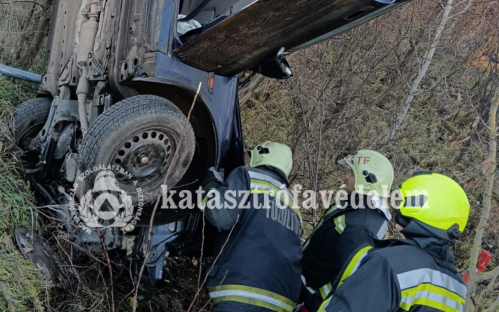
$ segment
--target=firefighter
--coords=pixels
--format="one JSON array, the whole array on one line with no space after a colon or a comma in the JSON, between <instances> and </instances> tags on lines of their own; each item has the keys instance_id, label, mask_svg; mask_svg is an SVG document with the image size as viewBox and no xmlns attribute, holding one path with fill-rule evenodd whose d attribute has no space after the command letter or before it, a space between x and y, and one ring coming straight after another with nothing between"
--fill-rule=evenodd
<instances>
[{"instance_id":1,"label":"firefighter","mask_svg":"<svg viewBox=\"0 0 499 312\"><path fill-rule=\"evenodd\" d=\"M339 165L348 170L345 177L345 190L350 194L349 198L338 206L334 205L329 208L303 247L302 274L303 287L300 301L304 302L306 309L311 312L316 311L331 289L330 282L334 280L349 257L358 247L364 244L372 245L374 239L383 239L388 231L388 225L387 221L391 219L387 201L394 177L393 168L389 160L378 152L367 150L362 150L340 161Z\"/></svg>"},{"instance_id":2,"label":"firefighter","mask_svg":"<svg viewBox=\"0 0 499 312\"><path fill-rule=\"evenodd\" d=\"M301 284L300 280L301 272L301 217L299 211L295 209L292 195L287 188L289 185L288 178L293 165L291 149L284 144L265 142L252 150L250 166L236 168L223 183L223 175L212 168L208 171L203 189L209 192L201 204L207 220L219 230L215 245L214 263L207 268L207 284L209 295L217 312L228 311L292 311L299 298Z\"/></svg>"},{"instance_id":3,"label":"firefighter","mask_svg":"<svg viewBox=\"0 0 499 312\"><path fill-rule=\"evenodd\" d=\"M402 205L395 218L398 228L404 236L404 240L388 240L377 242L374 250L369 246L364 247L354 254L334 284L335 291L330 294L328 299L320 307L320 312L356 311L385 312L408 311L428 312L443 311L463 311L466 294L466 287L454 264L454 258L449 248L460 238L468 219L470 206L464 190L453 180L443 175L425 172L414 175L402 184L400 189L403 199Z\"/></svg>"}]
</instances>

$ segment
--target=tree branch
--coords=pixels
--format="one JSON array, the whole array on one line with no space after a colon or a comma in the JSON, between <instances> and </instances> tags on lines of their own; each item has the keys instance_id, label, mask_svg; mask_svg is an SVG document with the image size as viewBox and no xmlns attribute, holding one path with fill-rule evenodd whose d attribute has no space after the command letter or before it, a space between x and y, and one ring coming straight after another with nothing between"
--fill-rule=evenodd
<instances>
[{"instance_id":1,"label":"tree branch","mask_svg":"<svg viewBox=\"0 0 499 312\"><path fill-rule=\"evenodd\" d=\"M198 285L198 289L202 287L201 286L202 269L202 265L204 249L205 239L205 226L206 222L205 217L205 211L203 208L202 212L202 216L203 220L202 225L202 240L200 254L199 266Z\"/></svg>"},{"instance_id":2,"label":"tree branch","mask_svg":"<svg viewBox=\"0 0 499 312\"><path fill-rule=\"evenodd\" d=\"M416 94L419 93L419 87L422 81L426 75L431 63L440 39L444 30L450 14L452 10L454 0L448 0L444 10L441 22L435 34L434 38L427 54L423 65L412 85L409 94L404 103L401 113L398 115L395 123L387 137L387 141L391 140L395 135L397 131L401 125L407 114L413 101Z\"/></svg>"},{"instance_id":3,"label":"tree branch","mask_svg":"<svg viewBox=\"0 0 499 312\"><path fill-rule=\"evenodd\" d=\"M496 135L497 137L496 124L496 116L499 103L499 91L495 90L496 93L490 107L488 124L489 132L489 144L488 159L485 161L490 161L493 166L488 172L484 172L487 177L483 199L483 208L480 220L477 229L470 255L470 259L468 291L464 309L466 312L470 312L474 311L473 302L472 298L475 294L479 278L476 272L478 257L481 248L482 240L489 217L492 204L492 195L495 178L496 166L497 146ZM490 274L486 273L486 277ZM494 269L493 272L497 273Z\"/></svg>"},{"instance_id":4,"label":"tree branch","mask_svg":"<svg viewBox=\"0 0 499 312\"><path fill-rule=\"evenodd\" d=\"M484 311L487 312L492 312L497 311L496 309L499 305L499 295L498 297L487 310Z\"/></svg>"},{"instance_id":5,"label":"tree branch","mask_svg":"<svg viewBox=\"0 0 499 312\"><path fill-rule=\"evenodd\" d=\"M491 280L496 278L499 277L499 266L492 270L493 271L486 272L480 275L477 275L477 278L476 278L478 282L482 281Z\"/></svg>"},{"instance_id":6,"label":"tree branch","mask_svg":"<svg viewBox=\"0 0 499 312\"><path fill-rule=\"evenodd\" d=\"M104 238L103 238L99 228L97 228L97 230L99 237L101 241L101 245L102 245L106 260L107 260L107 265L109 270L110 278L110 284L111 302L112 312L115 312L115 304L114 295L113 276L113 272L110 258L106 247Z\"/></svg>"},{"instance_id":7,"label":"tree branch","mask_svg":"<svg viewBox=\"0 0 499 312\"><path fill-rule=\"evenodd\" d=\"M31 3L43 7L41 8L45 8L45 6L44 5L40 3L35 1L23 0L15 0L17 1L5 2L0 2L0 5L6 5L20 3Z\"/></svg>"},{"instance_id":8,"label":"tree branch","mask_svg":"<svg viewBox=\"0 0 499 312\"><path fill-rule=\"evenodd\" d=\"M198 288L194 297L188 308L187 312L191 312L192 308L198 297L208 278L219 258L223 252L227 244L228 243L234 229L238 223L239 219L239 215L238 215L235 222L230 231L225 242L224 242L219 253L214 260L209 271L205 274L205 277L203 281L199 287L198 285Z\"/></svg>"}]
</instances>

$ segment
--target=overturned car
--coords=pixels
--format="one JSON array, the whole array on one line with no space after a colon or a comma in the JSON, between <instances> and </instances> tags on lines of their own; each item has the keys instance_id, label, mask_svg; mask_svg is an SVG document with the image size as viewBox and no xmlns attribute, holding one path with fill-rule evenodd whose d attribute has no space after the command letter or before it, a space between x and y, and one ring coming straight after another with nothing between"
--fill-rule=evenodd
<instances>
[{"instance_id":1,"label":"overturned car","mask_svg":"<svg viewBox=\"0 0 499 312\"><path fill-rule=\"evenodd\" d=\"M57 0L54 5L45 66L37 98L19 105L15 113L16 141L25 152L26 170L33 185L49 204L57 208L57 215L77 244L95 252L102 251L101 234L106 248L123 250L137 265L142 263L147 245L147 231L154 201L160 195L165 174L170 171L166 187L177 191L198 189L206 169L212 166L230 171L243 163L243 143L238 98L239 73L249 69L264 76L280 79L290 78L293 74L285 56L290 53L313 45L344 32L408 2L410 0L267 0ZM166 256L191 254L199 249L201 215L197 209L173 209L167 205L158 210L154 224L150 255L147 260L147 278L152 281L161 279ZM189 121L186 116L192 105L193 109Z\"/></svg>"}]
</instances>

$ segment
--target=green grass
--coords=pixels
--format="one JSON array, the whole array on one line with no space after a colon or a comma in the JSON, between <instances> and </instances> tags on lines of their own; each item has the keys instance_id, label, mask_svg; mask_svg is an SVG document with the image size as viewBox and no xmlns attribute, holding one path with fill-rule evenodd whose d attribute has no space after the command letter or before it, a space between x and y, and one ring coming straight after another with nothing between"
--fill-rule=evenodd
<instances>
[{"instance_id":1,"label":"green grass","mask_svg":"<svg viewBox=\"0 0 499 312\"><path fill-rule=\"evenodd\" d=\"M19 104L24 102L36 96L37 85L35 84L24 81L14 80L8 77L0 75L0 107L2 120L9 119L9 113L12 113L12 108Z\"/></svg>"},{"instance_id":2,"label":"green grass","mask_svg":"<svg viewBox=\"0 0 499 312\"><path fill-rule=\"evenodd\" d=\"M44 311L41 301L43 297L41 296L43 283L41 274L35 268L32 263L24 259L13 245L10 237L4 235L2 242L0 242L1 253L0 254L0 290L2 297L0 301L0 311Z\"/></svg>"},{"instance_id":3,"label":"green grass","mask_svg":"<svg viewBox=\"0 0 499 312\"><path fill-rule=\"evenodd\" d=\"M44 311L42 303L44 296L43 278L32 263L26 260L18 251L13 242L13 232L16 227L23 226L34 230L38 229L38 218L35 209L34 198L24 178L19 160L13 153L14 147L13 135L10 130L12 122L12 116L15 105L34 97L36 93L36 85L20 82L0 75L0 218L0 312L9 311Z\"/></svg>"},{"instance_id":4,"label":"green grass","mask_svg":"<svg viewBox=\"0 0 499 312\"><path fill-rule=\"evenodd\" d=\"M0 75L0 312L9 311L44 311L43 305L46 295L43 278L41 274L30 261L26 260L14 245L13 233L16 228L22 226L35 231L39 229L39 220L35 208L34 198L25 179L20 162L16 153L12 131L13 113L16 106L36 96L37 85L27 82L13 79ZM0 42L0 63L19 68L19 64L11 62L11 58L8 47L2 47ZM33 66L23 69L39 73L43 70L44 53L38 53L34 58ZM5 30L6 15L4 11L0 11L0 29ZM2 37L3 41L10 42L11 37ZM3 33L0 36L13 36L17 34Z\"/></svg>"}]
</instances>

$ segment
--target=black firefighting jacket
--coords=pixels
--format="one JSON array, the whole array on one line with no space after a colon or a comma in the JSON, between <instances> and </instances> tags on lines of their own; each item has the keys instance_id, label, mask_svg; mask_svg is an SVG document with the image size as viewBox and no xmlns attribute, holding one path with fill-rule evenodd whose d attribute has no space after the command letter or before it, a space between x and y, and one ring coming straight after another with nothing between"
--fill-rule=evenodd
<instances>
[{"instance_id":1,"label":"black firefighting jacket","mask_svg":"<svg viewBox=\"0 0 499 312\"><path fill-rule=\"evenodd\" d=\"M301 268L300 261L302 256L301 247L301 216L294 206L293 197L286 187L287 183L286 177L279 170L268 167L264 170L247 167L239 167L231 173L223 184L212 182L204 186L205 191L214 191L211 197L206 197L201 205L208 221L218 228L219 232L216 243L214 263L207 269L208 278L207 283L208 291L217 311L292 311L299 299ZM249 197L237 191L246 191L250 193ZM226 206L212 209L217 204Z\"/></svg>"},{"instance_id":2,"label":"black firefighting jacket","mask_svg":"<svg viewBox=\"0 0 499 312\"><path fill-rule=\"evenodd\" d=\"M387 220L392 219L387 204L378 199L365 196L355 198L354 206L347 201L341 203L341 207L333 206L328 210L304 245L303 250L302 266L303 282L302 298L306 303L307 308L311 311L316 311L319 305L326 297L331 289L330 282L334 281L345 263L352 253L360 246L365 244L372 245L375 239L384 239L388 229ZM369 206L367 200L371 201Z\"/></svg>"},{"instance_id":3,"label":"black firefighting jacket","mask_svg":"<svg viewBox=\"0 0 499 312\"><path fill-rule=\"evenodd\" d=\"M402 232L408 239L402 240L389 240L381 242L375 242L375 246L385 246L381 248L364 247L354 254L333 285L334 289L318 311L322 312L348 312L359 311L382 312L434 312L438 311L453 312L463 311L466 294L466 287L454 265L454 259L447 243L433 235L423 227L415 222L411 222Z\"/></svg>"}]
</instances>

